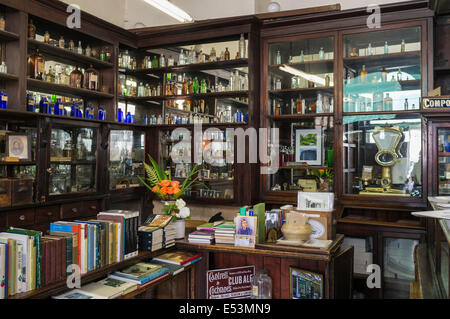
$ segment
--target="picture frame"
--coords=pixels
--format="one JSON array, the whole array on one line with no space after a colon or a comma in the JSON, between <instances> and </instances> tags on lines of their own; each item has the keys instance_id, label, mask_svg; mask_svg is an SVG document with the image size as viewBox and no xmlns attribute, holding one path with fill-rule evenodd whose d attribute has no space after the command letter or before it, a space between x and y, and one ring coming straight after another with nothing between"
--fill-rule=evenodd
<instances>
[{"instance_id":1,"label":"picture frame","mask_svg":"<svg viewBox=\"0 0 450 319\"><path fill-rule=\"evenodd\" d=\"M323 290L324 284L323 279L323 275L293 267L289 267L290 289L290 299L323 299Z\"/></svg>"},{"instance_id":2,"label":"picture frame","mask_svg":"<svg viewBox=\"0 0 450 319\"><path fill-rule=\"evenodd\" d=\"M297 129L293 127L293 130L295 130L295 137L294 141L295 151L295 162L300 163L305 163L308 165L322 165L322 129Z\"/></svg>"},{"instance_id":3,"label":"picture frame","mask_svg":"<svg viewBox=\"0 0 450 319\"><path fill-rule=\"evenodd\" d=\"M265 223L265 237L266 235L265 241L271 243L275 243L279 238L281 234L282 218L282 213L281 209L275 209L270 211L266 211L265 216L266 214Z\"/></svg>"},{"instance_id":4,"label":"picture frame","mask_svg":"<svg viewBox=\"0 0 450 319\"><path fill-rule=\"evenodd\" d=\"M26 134L14 133L6 134L6 157L17 158L21 161L31 161L31 139L30 135Z\"/></svg>"},{"instance_id":5,"label":"picture frame","mask_svg":"<svg viewBox=\"0 0 450 319\"><path fill-rule=\"evenodd\" d=\"M298 192L298 196L297 209L300 210L323 211L332 211L334 208L334 193L326 192Z\"/></svg>"},{"instance_id":6,"label":"picture frame","mask_svg":"<svg viewBox=\"0 0 450 319\"><path fill-rule=\"evenodd\" d=\"M235 242L235 246L238 246L254 248L255 247L257 230L257 217L253 216L236 216L235 219L236 227Z\"/></svg>"}]
</instances>

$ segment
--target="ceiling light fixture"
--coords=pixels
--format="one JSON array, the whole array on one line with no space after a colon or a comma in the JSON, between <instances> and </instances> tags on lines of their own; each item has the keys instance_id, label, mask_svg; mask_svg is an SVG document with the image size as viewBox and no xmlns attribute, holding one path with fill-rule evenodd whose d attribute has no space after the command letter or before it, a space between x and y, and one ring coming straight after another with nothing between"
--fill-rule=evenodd
<instances>
[{"instance_id":1,"label":"ceiling light fixture","mask_svg":"<svg viewBox=\"0 0 450 319\"><path fill-rule=\"evenodd\" d=\"M183 10L166 0L143 0L147 3L160 10L181 22L192 22L193 18L187 13Z\"/></svg>"}]
</instances>

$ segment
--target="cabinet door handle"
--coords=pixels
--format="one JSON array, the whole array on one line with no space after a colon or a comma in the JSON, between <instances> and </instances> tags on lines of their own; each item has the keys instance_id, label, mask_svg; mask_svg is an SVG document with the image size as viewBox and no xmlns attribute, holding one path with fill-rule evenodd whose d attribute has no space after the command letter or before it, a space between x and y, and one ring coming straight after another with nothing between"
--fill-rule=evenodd
<instances>
[{"instance_id":1,"label":"cabinet door handle","mask_svg":"<svg viewBox=\"0 0 450 319\"><path fill-rule=\"evenodd\" d=\"M77 208L72 208L72 212L77 213L78 212Z\"/></svg>"},{"instance_id":2,"label":"cabinet door handle","mask_svg":"<svg viewBox=\"0 0 450 319\"><path fill-rule=\"evenodd\" d=\"M25 219L25 215L21 215L19 218L19 220L24 221Z\"/></svg>"},{"instance_id":3,"label":"cabinet door handle","mask_svg":"<svg viewBox=\"0 0 450 319\"><path fill-rule=\"evenodd\" d=\"M47 212L47 213L48 216L52 216L54 214L51 212Z\"/></svg>"},{"instance_id":4,"label":"cabinet door handle","mask_svg":"<svg viewBox=\"0 0 450 319\"><path fill-rule=\"evenodd\" d=\"M92 210L96 210L98 208L96 206L92 206L90 207Z\"/></svg>"}]
</instances>

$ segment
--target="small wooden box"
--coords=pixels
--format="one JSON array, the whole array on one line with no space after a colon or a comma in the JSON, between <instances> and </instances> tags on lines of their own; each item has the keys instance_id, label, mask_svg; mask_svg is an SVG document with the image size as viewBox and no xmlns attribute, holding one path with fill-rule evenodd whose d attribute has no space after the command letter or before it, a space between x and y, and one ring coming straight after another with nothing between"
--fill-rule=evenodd
<instances>
[{"instance_id":1,"label":"small wooden box","mask_svg":"<svg viewBox=\"0 0 450 319\"><path fill-rule=\"evenodd\" d=\"M12 198L11 203L13 206L18 205L24 205L33 203L33 179L11 179L12 183L11 198Z\"/></svg>"},{"instance_id":2,"label":"small wooden box","mask_svg":"<svg viewBox=\"0 0 450 319\"><path fill-rule=\"evenodd\" d=\"M293 209L290 211L302 213L309 218L310 224L313 230L320 231L320 236L315 239L326 240L334 240L336 237L336 228L335 211L319 211L303 210Z\"/></svg>"},{"instance_id":3,"label":"small wooden box","mask_svg":"<svg viewBox=\"0 0 450 319\"><path fill-rule=\"evenodd\" d=\"M11 181L12 180L4 178L6 179L0 179L0 207L10 207L11 205Z\"/></svg>"}]
</instances>

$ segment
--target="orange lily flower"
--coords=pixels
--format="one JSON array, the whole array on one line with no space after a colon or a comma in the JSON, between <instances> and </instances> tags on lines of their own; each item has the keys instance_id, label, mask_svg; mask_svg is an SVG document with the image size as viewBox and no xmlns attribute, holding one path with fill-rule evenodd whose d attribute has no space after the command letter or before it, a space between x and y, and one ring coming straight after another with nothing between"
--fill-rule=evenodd
<instances>
[{"instance_id":1,"label":"orange lily flower","mask_svg":"<svg viewBox=\"0 0 450 319\"><path fill-rule=\"evenodd\" d=\"M172 181L171 184L171 186L175 188L179 188L180 182L178 181Z\"/></svg>"},{"instance_id":2,"label":"orange lily flower","mask_svg":"<svg viewBox=\"0 0 450 319\"><path fill-rule=\"evenodd\" d=\"M157 193L160 189L158 185L157 185L152 188L152 192Z\"/></svg>"},{"instance_id":3,"label":"orange lily flower","mask_svg":"<svg viewBox=\"0 0 450 319\"><path fill-rule=\"evenodd\" d=\"M171 185L171 181L167 180L163 180L158 184L161 185L163 187L169 187Z\"/></svg>"}]
</instances>

